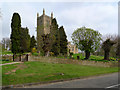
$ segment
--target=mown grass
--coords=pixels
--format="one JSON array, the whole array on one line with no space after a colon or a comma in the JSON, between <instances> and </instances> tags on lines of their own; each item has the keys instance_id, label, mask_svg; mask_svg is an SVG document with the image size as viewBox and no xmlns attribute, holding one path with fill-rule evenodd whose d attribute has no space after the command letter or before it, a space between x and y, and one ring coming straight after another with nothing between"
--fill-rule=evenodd
<instances>
[{"instance_id":1,"label":"mown grass","mask_svg":"<svg viewBox=\"0 0 120 90\"><path fill-rule=\"evenodd\" d=\"M10 51L2 51L2 55L6 55L9 54L13 55L14 54Z\"/></svg>"},{"instance_id":2,"label":"mown grass","mask_svg":"<svg viewBox=\"0 0 120 90\"><path fill-rule=\"evenodd\" d=\"M14 61L8 61L0 60L0 64L10 63Z\"/></svg>"},{"instance_id":3,"label":"mown grass","mask_svg":"<svg viewBox=\"0 0 120 90\"><path fill-rule=\"evenodd\" d=\"M98 61L107 62L112 61L116 61L116 58L110 57L110 60L104 60L104 57L102 56L90 55L90 58L87 60L94 61ZM84 60L85 56L83 54L77 53L79 54L73 54L73 58L76 59L77 59L77 56L81 57L80 58L80 60Z\"/></svg>"},{"instance_id":4,"label":"mown grass","mask_svg":"<svg viewBox=\"0 0 120 90\"><path fill-rule=\"evenodd\" d=\"M31 83L47 81L58 80L63 79L67 79L81 77L91 76L96 75L109 73L118 72L118 68L116 67L109 68L105 67L86 66L81 65L65 64L57 64L47 63L43 63L38 61L32 62L25 62L21 64L8 65L2 66L2 84L5 85L14 85L18 84Z\"/></svg>"}]
</instances>

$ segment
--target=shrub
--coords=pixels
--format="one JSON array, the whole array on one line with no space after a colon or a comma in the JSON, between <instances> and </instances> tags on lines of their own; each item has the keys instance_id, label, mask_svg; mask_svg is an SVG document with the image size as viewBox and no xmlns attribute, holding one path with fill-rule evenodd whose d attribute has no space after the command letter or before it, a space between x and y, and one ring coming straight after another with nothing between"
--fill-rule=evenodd
<instances>
[{"instance_id":1,"label":"shrub","mask_svg":"<svg viewBox=\"0 0 120 90\"><path fill-rule=\"evenodd\" d=\"M36 48L32 48L32 53L36 53L37 52Z\"/></svg>"},{"instance_id":2,"label":"shrub","mask_svg":"<svg viewBox=\"0 0 120 90\"><path fill-rule=\"evenodd\" d=\"M50 52L50 56L54 56L54 53L52 52Z\"/></svg>"}]
</instances>

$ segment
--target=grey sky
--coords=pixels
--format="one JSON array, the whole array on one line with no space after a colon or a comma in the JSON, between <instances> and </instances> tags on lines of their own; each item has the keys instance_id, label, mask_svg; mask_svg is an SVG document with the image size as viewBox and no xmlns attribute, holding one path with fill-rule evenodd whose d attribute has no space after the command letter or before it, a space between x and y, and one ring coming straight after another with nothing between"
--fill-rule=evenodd
<instances>
[{"instance_id":1,"label":"grey sky","mask_svg":"<svg viewBox=\"0 0 120 90\"><path fill-rule=\"evenodd\" d=\"M22 23L21 22L22 27L28 27L31 36L34 35L36 36L36 27L37 17L37 13L38 11L39 15L42 15L43 7L45 10L46 15L50 16L51 14L51 12L53 12L53 16L56 18L59 25L59 26L63 25L64 27L69 41L71 40L71 36L74 30L83 26L91 28L95 30L98 30L101 34L105 35L106 34L117 34L118 32L118 3L116 2L73 2L75 3L71 2L18 2L14 3L10 2L2 2L1 6L2 14L2 37L9 37L11 32L11 26L10 28L11 20L12 16L14 12L18 12L20 14Z\"/></svg>"}]
</instances>

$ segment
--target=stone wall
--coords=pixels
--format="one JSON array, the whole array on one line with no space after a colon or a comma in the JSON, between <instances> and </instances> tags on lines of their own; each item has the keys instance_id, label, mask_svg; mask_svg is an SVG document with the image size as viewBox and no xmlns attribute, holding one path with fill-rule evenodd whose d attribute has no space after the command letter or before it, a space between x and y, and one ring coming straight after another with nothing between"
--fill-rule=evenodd
<instances>
[{"instance_id":1,"label":"stone wall","mask_svg":"<svg viewBox=\"0 0 120 90\"><path fill-rule=\"evenodd\" d=\"M86 65L93 66L106 67L118 67L118 62L107 62L95 61L81 60L65 59L52 57L46 57L34 56L30 56L29 62L30 61L37 61L51 63L55 63L68 64L73 64Z\"/></svg>"},{"instance_id":2,"label":"stone wall","mask_svg":"<svg viewBox=\"0 0 120 90\"><path fill-rule=\"evenodd\" d=\"M24 54L22 55L13 55L13 61L28 61L28 54Z\"/></svg>"},{"instance_id":3,"label":"stone wall","mask_svg":"<svg viewBox=\"0 0 120 90\"><path fill-rule=\"evenodd\" d=\"M2 60L17 61L28 61L28 59L29 55L27 54L23 54L25 55L4 55L2 56ZM13 58L14 58L14 59L13 60Z\"/></svg>"},{"instance_id":4,"label":"stone wall","mask_svg":"<svg viewBox=\"0 0 120 90\"><path fill-rule=\"evenodd\" d=\"M13 55L3 55L2 58L2 60L6 60L13 61Z\"/></svg>"}]
</instances>

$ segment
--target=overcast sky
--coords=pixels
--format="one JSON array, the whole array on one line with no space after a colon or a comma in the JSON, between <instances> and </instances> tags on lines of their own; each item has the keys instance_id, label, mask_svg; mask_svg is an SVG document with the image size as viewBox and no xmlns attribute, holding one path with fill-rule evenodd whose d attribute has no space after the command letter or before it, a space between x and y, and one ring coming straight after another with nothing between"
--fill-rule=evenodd
<instances>
[{"instance_id":1,"label":"overcast sky","mask_svg":"<svg viewBox=\"0 0 120 90\"><path fill-rule=\"evenodd\" d=\"M36 36L36 31L37 15L37 11L41 16L43 13L43 7L45 10L45 14L49 16L51 15L51 12L53 12L54 19L55 18L56 18L59 25L60 26L64 25L63 26L67 35L68 40L71 41L71 36L75 29L85 26L86 27L91 28L98 31L103 35L108 34L117 34L118 32L118 2L113 2L113 1L111 2L1 2L0 5L2 13L2 36L0 36L0 38L6 37L10 37L11 29L11 21L13 13L16 12L20 14L21 18L21 23L22 27L27 27L29 28L29 32L31 36L34 35ZM0 21L0 28L1 26L1 19Z\"/></svg>"}]
</instances>

